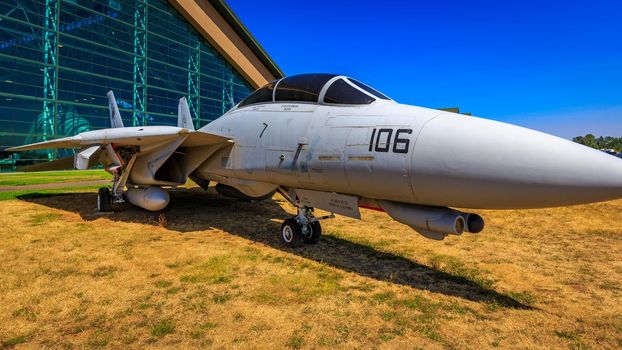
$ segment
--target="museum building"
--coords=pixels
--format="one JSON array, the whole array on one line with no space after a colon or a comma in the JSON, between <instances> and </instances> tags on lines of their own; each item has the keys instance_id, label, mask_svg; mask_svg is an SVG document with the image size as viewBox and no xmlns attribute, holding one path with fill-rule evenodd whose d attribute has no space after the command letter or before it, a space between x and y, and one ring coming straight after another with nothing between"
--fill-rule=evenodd
<instances>
[{"instance_id":1,"label":"museum building","mask_svg":"<svg viewBox=\"0 0 622 350\"><path fill-rule=\"evenodd\" d=\"M90 130L110 127L106 96L108 90L114 91L125 125L176 125L178 99L186 95L196 128L220 116L257 88L283 76L282 72L243 25L223 0L0 0L0 149L67 136ZM69 156L68 151L46 151L11 156L6 152L0 153L0 162L5 168L38 160L48 160Z\"/></svg>"}]
</instances>

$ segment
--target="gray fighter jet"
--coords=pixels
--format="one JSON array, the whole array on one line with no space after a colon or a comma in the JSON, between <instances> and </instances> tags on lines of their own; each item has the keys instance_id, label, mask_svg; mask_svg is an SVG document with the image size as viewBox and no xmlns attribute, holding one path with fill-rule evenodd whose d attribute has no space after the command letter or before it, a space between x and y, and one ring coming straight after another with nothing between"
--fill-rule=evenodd
<instances>
[{"instance_id":1,"label":"gray fighter jet","mask_svg":"<svg viewBox=\"0 0 622 350\"><path fill-rule=\"evenodd\" d=\"M246 200L269 199L277 190L297 208L297 215L283 222L281 233L283 242L291 246L318 242L321 235L320 221L334 216L315 217L313 208L360 219L359 207L381 210L428 238L439 239L465 232L479 233L485 224L480 215L449 208L496 209L554 207L622 198L622 160L564 139L504 123L437 110L400 104L365 84L344 76L329 74L303 74L284 78L260 88L224 115L199 130L195 131L185 97L179 101L178 127L158 126L124 127L113 94L109 93L110 116L113 128L86 132L74 136L10 149L16 151L52 148L79 148L74 160L75 169L85 169L98 161L114 176L112 187L99 189L97 204L99 211L111 211L112 203L127 201L146 210L159 211L169 204L169 194L162 188L184 184L189 177L205 189L213 181L219 194Z\"/></svg>"}]
</instances>

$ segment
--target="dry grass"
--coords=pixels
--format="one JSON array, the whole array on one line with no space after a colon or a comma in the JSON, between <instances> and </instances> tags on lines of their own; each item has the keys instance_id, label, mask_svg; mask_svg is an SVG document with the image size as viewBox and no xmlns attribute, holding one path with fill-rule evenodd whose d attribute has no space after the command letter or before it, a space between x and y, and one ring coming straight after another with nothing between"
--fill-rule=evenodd
<instances>
[{"instance_id":1,"label":"dry grass","mask_svg":"<svg viewBox=\"0 0 622 350\"><path fill-rule=\"evenodd\" d=\"M407 348L614 349L622 346L622 201L551 210L482 212L489 225L483 234L452 237L442 242L429 241L383 214L364 210L362 223L342 217L322 223L326 236L319 245L287 250L278 241L279 222L293 209L277 196L274 201L255 203L238 202L194 189L174 192L171 207L162 216L131 208L105 217L94 214L95 192L4 201L0 205L0 347L112 348Z\"/></svg>"}]
</instances>

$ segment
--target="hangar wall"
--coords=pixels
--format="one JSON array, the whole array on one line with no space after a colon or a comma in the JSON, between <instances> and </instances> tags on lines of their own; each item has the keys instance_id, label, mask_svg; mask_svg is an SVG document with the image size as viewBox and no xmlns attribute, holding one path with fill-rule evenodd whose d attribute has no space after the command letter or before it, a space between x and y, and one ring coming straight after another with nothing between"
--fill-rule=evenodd
<instances>
[{"instance_id":1,"label":"hangar wall","mask_svg":"<svg viewBox=\"0 0 622 350\"><path fill-rule=\"evenodd\" d=\"M196 126L201 126L218 117L254 90L258 77L249 82L249 73L237 63L242 57L224 57L228 53L214 47L220 41L213 41L201 27L197 29L179 11L196 3L192 0L169 1L165 0L0 0L0 150L12 146L66 136L88 130L109 127L106 93L109 89L115 92L125 125L176 125L177 99L187 95ZM10 159L5 152L0 157L5 164L13 162L28 163L34 160L47 160L67 156L70 151L44 151L36 153L24 153ZM244 43L239 43L241 50L248 50ZM278 67L274 66L270 70L279 74ZM216 1L221 5L228 9L224 2Z\"/></svg>"}]
</instances>

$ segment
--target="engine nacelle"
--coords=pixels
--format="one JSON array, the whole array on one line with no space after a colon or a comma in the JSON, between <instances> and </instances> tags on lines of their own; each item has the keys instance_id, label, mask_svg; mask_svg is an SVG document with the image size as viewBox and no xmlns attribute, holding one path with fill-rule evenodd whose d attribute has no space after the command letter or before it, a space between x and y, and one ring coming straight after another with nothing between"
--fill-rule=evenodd
<instances>
[{"instance_id":1,"label":"engine nacelle","mask_svg":"<svg viewBox=\"0 0 622 350\"><path fill-rule=\"evenodd\" d=\"M170 203L170 197L168 192L159 187L152 186L145 188L130 188L125 194L126 200L132 204L150 211L158 211L163 209Z\"/></svg>"},{"instance_id":2,"label":"engine nacelle","mask_svg":"<svg viewBox=\"0 0 622 350\"><path fill-rule=\"evenodd\" d=\"M465 214L456 210L442 207L433 207L401 203L382 200L378 202L388 215L394 219L411 227L421 234L428 238L442 240L447 234L458 235L463 233L466 227Z\"/></svg>"}]
</instances>

